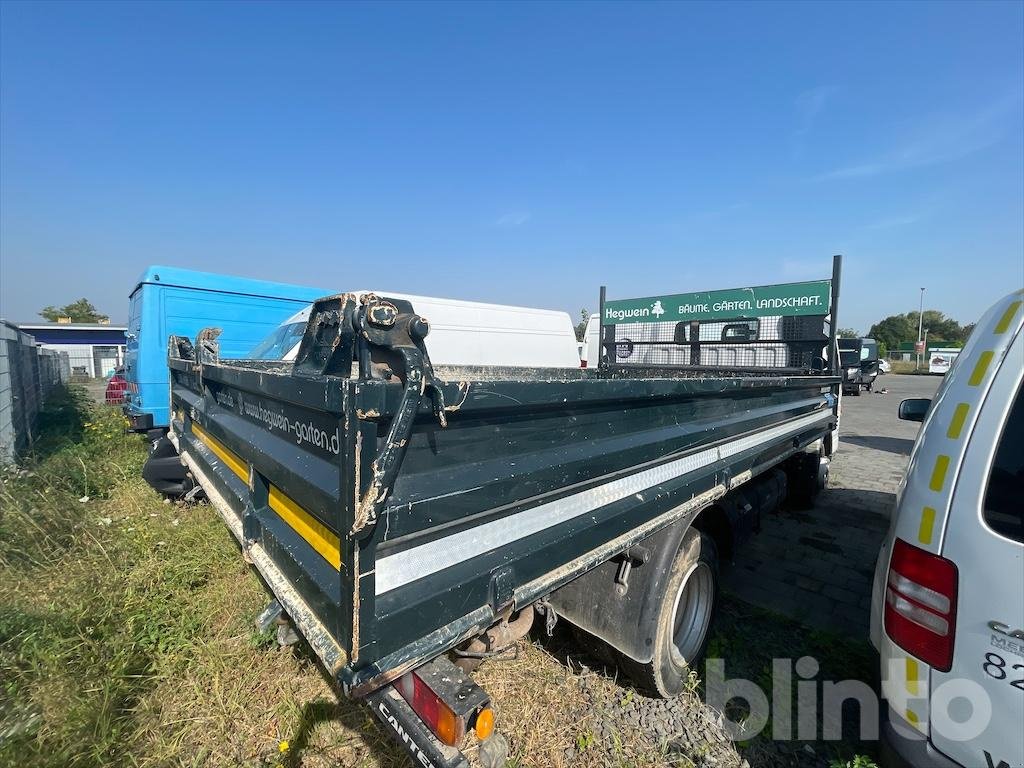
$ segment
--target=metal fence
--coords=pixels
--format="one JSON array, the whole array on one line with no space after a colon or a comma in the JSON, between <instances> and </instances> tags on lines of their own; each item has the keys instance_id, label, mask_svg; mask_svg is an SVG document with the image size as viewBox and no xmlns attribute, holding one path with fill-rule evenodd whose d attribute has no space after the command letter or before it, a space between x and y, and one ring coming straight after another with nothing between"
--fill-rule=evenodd
<instances>
[{"instance_id":1,"label":"metal fence","mask_svg":"<svg viewBox=\"0 0 1024 768\"><path fill-rule=\"evenodd\" d=\"M68 356L71 374L73 381L84 382L90 379L100 379L109 378L120 365L124 364L125 352L125 345L88 344L78 343L46 343L46 349L65 353Z\"/></svg>"},{"instance_id":2,"label":"metal fence","mask_svg":"<svg viewBox=\"0 0 1024 768\"><path fill-rule=\"evenodd\" d=\"M713 321L635 323L605 324L605 355L610 364L627 365L720 368L739 368L806 369L823 367L829 337L826 316L795 317L771 316Z\"/></svg>"},{"instance_id":3,"label":"metal fence","mask_svg":"<svg viewBox=\"0 0 1024 768\"><path fill-rule=\"evenodd\" d=\"M54 387L67 382L70 377L70 365L67 354L38 348L33 337L4 321L0 321L0 464L12 463L18 454L34 443L36 418L41 407Z\"/></svg>"}]
</instances>

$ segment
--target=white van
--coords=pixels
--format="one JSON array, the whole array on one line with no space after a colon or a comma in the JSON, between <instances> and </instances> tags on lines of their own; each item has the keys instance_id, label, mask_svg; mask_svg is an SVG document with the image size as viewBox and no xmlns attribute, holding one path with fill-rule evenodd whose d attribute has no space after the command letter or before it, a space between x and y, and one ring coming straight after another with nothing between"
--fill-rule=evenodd
<instances>
[{"instance_id":1,"label":"white van","mask_svg":"<svg viewBox=\"0 0 1024 768\"><path fill-rule=\"evenodd\" d=\"M958 348L934 348L929 351L929 374L946 374L962 350Z\"/></svg>"},{"instance_id":2,"label":"white van","mask_svg":"<svg viewBox=\"0 0 1024 768\"><path fill-rule=\"evenodd\" d=\"M881 751L885 766L1004 767L1024 765L1024 391L1024 291L1017 291L995 304L980 321L932 400L905 400L899 406L899 418L924 422L912 451L907 475L898 491L896 509L877 562L872 599L871 640L880 653L883 698L887 700L889 715L882 724Z\"/></svg>"},{"instance_id":3,"label":"white van","mask_svg":"<svg viewBox=\"0 0 1024 768\"><path fill-rule=\"evenodd\" d=\"M402 294L387 291L373 291L376 295L411 301L415 312L429 321L430 330L425 342L433 366L456 365L556 368L580 368L580 356L574 329L568 313L556 311ZM252 351L251 358L292 360L296 355L310 312L308 307L289 318ZM371 291L355 291L360 295Z\"/></svg>"}]
</instances>

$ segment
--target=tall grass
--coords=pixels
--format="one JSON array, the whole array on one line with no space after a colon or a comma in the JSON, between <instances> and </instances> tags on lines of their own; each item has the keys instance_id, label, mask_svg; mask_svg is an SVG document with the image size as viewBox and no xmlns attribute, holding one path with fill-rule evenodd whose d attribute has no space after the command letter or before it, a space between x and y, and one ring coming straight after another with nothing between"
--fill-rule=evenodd
<instances>
[{"instance_id":1,"label":"tall grass","mask_svg":"<svg viewBox=\"0 0 1024 768\"><path fill-rule=\"evenodd\" d=\"M0 481L0 766L195 766L400 765L403 759L360 706L338 699L307 652L276 648L271 635L258 635L251 621L268 600L219 518L205 505L166 504L140 479L146 446L137 436L124 434L124 421L116 410L90 404L81 390L71 389L53 396L41 417L40 438L20 468L5 470Z\"/></svg>"}]
</instances>

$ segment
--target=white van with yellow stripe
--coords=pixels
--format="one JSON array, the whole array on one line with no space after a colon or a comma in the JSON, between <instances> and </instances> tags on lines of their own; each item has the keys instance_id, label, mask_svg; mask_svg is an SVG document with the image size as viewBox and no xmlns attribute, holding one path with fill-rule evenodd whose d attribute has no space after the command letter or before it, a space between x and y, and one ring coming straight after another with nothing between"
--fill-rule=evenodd
<instances>
[{"instance_id":1,"label":"white van with yellow stripe","mask_svg":"<svg viewBox=\"0 0 1024 768\"><path fill-rule=\"evenodd\" d=\"M995 304L980 321L933 400L907 400L900 404L900 418L925 422L913 448L906 477L900 487L891 527L877 561L872 602L872 642L880 652L882 689L889 713L882 723L881 754L885 766L1000 768L1024 766L1024 391L1024 291L1017 291Z\"/></svg>"}]
</instances>

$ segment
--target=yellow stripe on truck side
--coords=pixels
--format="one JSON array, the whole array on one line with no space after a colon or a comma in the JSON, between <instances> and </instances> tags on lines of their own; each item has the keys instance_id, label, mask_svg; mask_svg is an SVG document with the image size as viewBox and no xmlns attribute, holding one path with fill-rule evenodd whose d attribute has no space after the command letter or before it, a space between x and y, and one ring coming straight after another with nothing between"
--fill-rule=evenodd
<instances>
[{"instance_id":1,"label":"yellow stripe on truck side","mask_svg":"<svg viewBox=\"0 0 1024 768\"><path fill-rule=\"evenodd\" d=\"M319 554L337 570L340 570L340 541L336 535L274 485L270 485L268 505Z\"/></svg>"},{"instance_id":2,"label":"yellow stripe on truck side","mask_svg":"<svg viewBox=\"0 0 1024 768\"><path fill-rule=\"evenodd\" d=\"M248 485L249 479L249 471L248 464L240 457L207 432L197 424L192 423L192 433L218 457L235 474Z\"/></svg>"}]
</instances>

